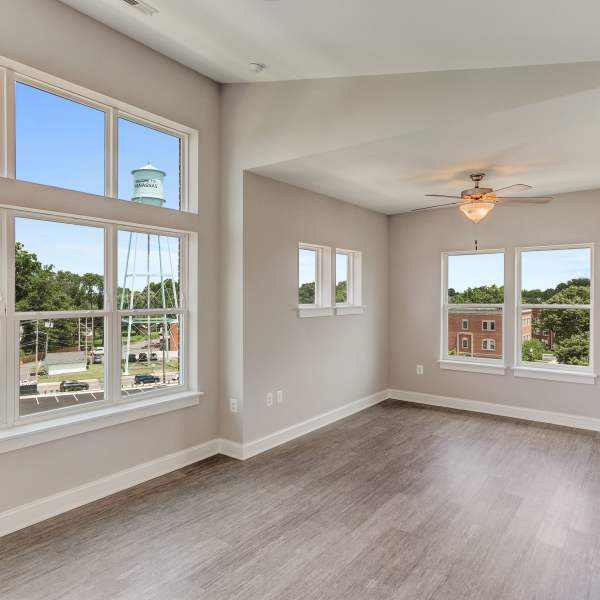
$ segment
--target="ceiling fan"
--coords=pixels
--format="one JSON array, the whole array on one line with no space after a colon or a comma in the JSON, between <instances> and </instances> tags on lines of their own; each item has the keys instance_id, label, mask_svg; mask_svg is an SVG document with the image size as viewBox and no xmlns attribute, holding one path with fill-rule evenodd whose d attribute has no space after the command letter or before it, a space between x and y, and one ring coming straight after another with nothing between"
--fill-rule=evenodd
<instances>
[{"instance_id":1,"label":"ceiling fan","mask_svg":"<svg viewBox=\"0 0 600 600\"><path fill-rule=\"evenodd\" d=\"M469 176L474 183L474 188L463 190L459 196L436 194L427 194L426 197L452 198L459 201L414 209L413 212L451 206L457 206L471 222L477 223L487 216L498 204L541 204L549 202L554 198L547 196L533 196L525 197L498 195L498 192L508 193L520 192L530 190L532 186L521 184L517 184L494 190L490 188L479 187L479 183L484 179L486 173L474 173Z\"/></svg>"}]
</instances>

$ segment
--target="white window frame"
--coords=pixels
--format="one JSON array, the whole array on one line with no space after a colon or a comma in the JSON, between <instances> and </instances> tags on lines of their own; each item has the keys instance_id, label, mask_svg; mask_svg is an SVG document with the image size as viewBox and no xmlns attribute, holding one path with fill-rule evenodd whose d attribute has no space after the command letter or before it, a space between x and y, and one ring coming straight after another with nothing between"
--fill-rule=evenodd
<instances>
[{"instance_id":1,"label":"white window frame","mask_svg":"<svg viewBox=\"0 0 600 600\"><path fill-rule=\"evenodd\" d=\"M482 320L482 331L490 332L495 331L496 331L496 320L494 319L485 319L487 320Z\"/></svg>"},{"instance_id":2,"label":"white window frame","mask_svg":"<svg viewBox=\"0 0 600 600\"><path fill-rule=\"evenodd\" d=\"M570 244L524 247L516 248L515 259L516 263L515 268L515 358L513 370L515 376L537 379L543 379L570 383L595 384L596 377L594 365L594 301L596 248L594 243L576 243ZM588 310L590 315L590 343L589 366L569 365L554 365L550 364L542 366L522 360L522 333L521 315L523 309L577 309ZM577 249L590 248L590 305L568 304L522 304L522 255L527 252ZM547 337L545 330L541 330L542 336Z\"/></svg>"},{"instance_id":3,"label":"white window frame","mask_svg":"<svg viewBox=\"0 0 600 600\"><path fill-rule=\"evenodd\" d=\"M347 256L348 265L347 270L347 303L336 303L336 315L340 315L362 314L365 308L362 301L362 252L353 250L336 248L335 253L335 263L337 266L337 256L338 254ZM337 285L337 276L334 279L334 289ZM334 299L335 297L335 288L334 290Z\"/></svg>"},{"instance_id":4,"label":"white window frame","mask_svg":"<svg viewBox=\"0 0 600 600\"><path fill-rule=\"evenodd\" d=\"M0 185L17 193L6 193L0 207L0 453L196 405L200 399L198 364L190 358L198 355L198 310L197 306L198 234L189 228L190 216L184 213L198 213L198 131L170 120L0 56ZM73 408L66 407L33 415L18 416L19 377L18 318L75 318L91 311L15 313L14 308L14 220L18 216L99 227L104 229L105 247L105 303L102 311L93 311L93 316L105 318L105 399ZM118 200L117 119L120 117L181 138L181 165L180 210L154 208L150 209L122 200L123 209L108 204L100 209L101 199L88 193L15 180L16 164L15 85L17 81L103 111L105 115L105 198ZM181 238L180 309L152 309L141 313L180 314L182 321L180 336L180 385L129 396L121 396L121 317L130 312L117 310L118 242L117 233L119 229ZM59 208L62 197L68 197L70 209Z\"/></svg>"},{"instance_id":5,"label":"white window frame","mask_svg":"<svg viewBox=\"0 0 600 600\"><path fill-rule=\"evenodd\" d=\"M462 319L461 327L462 331L468 331L469 329L469 319Z\"/></svg>"},{"instance_id":6,"label":"white window frame","mask_svg":"<svg viewBox=\"0 0 600 600\"><path fill-rule=\"evenodd\" d=\"M466 357L448 355L448 323L449 309L459 310L500 309L503 323L505 322L506 310L506 249L488 249L490 250L466 251L449 251L441 253L441 294L440 357L438 364L443 369L480 373L502 375L506 374L506 355L504 351L502 358L486 358L470 356ZM480 255L482 254L502 254L504 261L504 278L505 300L503 304L450 304L448 297L448 260L449 256L472 255ZM502 329L503 348L505 346L504 340L506 333L505 325Z\"/></svg>"},{"instance_id":7,"label":"white window frame","mask_svg":"<svg viewBox=\"0 0 600 600\"><path fill-rule=\"evenodd\" d=\"M28 85L103 112L105 116L104 150L105 154L104 165L105 197L118 199L118 119L123 118L143 126L177 137L181 140L180 153L180 211L198 213L198 170L189 166L198 164L198 131L165 118L107 96L85 88L4 57L0 56L0 111L3 115L0 119L0 176L12 179L16 178L15 86L17 82ZM138 211L143 212L145 207L140 206Z\"/></svg>"},{"instance_id":8,"label":"white window frame","mask_svg":"<svg viewBox=\"0 0 600 600\"><path fill-rule=\"evenodd\" d=\"M496 349L496 340L492 338L484 338L486 339L482 339L482 351L495 351Z\"/></svg>"},{"instance_id":9,"label":"white window frame","mask_svg":"<svg viewBox=\"0 0 600 600\"><path fill-rule=\"evenodd\" d=\"M299 280L299 252L302 250L315 251L315 304L297 304L298 315L300 318L329 316L333 315L332 298L332 290L331 247L309 243L299 242L297 246L296 259L297 272L296 273L296 297L298 296Z\"/></svg>"}]
</instances>

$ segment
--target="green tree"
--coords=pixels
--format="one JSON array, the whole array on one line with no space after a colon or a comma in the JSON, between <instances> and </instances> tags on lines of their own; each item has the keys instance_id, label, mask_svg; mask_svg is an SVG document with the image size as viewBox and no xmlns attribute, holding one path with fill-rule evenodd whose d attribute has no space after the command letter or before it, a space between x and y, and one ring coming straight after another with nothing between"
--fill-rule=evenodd
<instances>
[{"instance_id":1,"label":"green tree","mask_svg":"<svg viewBox=\"0 0 600 600\"><path fill-rule=\"evenodd\" d=\"M589 332L590 320L590 314L589 310L573 309L543 309L539 313L534 325L537 329L548 330L554 332L558 343L575 335ZM590 304L590 288L578 285L572 285L567 287L563 287L547 300L547 304Z\"/></svg>"},{"instance_id":2,"label":"green tree","mask_svg":"<svg viewBox=\"0 0 600 600\"><path fill-rule=\"evenodd\" d=\"M340 281L336 286L336 303L348 303L347 286L347 281Z\"/></svg>"},{"instance_id":3,"label":"green tree","mask_svg":"<svg viewBox=\"0 0 600 600\"><path fill-rule=\"evenodd\" d=\"M462 292L457 292L451 287L448 291L449 303L454 304L502 304L504 301L504 287L495 285L483 286L472 288L468 288Z\"/></svg>"},{"instance_id":4,"label":"green tree","mask_svg":"<svg viewBox=\"0 0 600 600\"><path fill-rule=\"evenodd\" d=\"M586 366L589 364L589 332L576 334L563 340L554 348L554 352L558 360L561 364Z\"/></svg>"},{"instance_id":5,"label":"green tree","mask_svg":"<svg viewBox=\"0 0 600 600\"><path fill-rule=\"evenodd\" d=\"M522 361L538 361L542 360L543 354L547 351L544 343L539 340L532 339L524 341L522 345Z\"/></svg>"},{"instance_id":6,"label":"green tree","mask_svg":"<svg viewBox=\"0 0 600 600\"><path fill-rule=\"evenodd\" d=\"M315 282L309 282L302 284L299 288L299 304L315 304Z\"/></svg>"}]
</instances>

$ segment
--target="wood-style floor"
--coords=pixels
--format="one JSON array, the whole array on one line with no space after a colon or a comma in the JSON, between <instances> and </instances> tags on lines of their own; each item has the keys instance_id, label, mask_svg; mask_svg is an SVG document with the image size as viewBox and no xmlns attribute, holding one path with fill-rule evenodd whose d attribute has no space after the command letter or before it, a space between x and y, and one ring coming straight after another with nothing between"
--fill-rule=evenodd
<instances>
[{"instance_id":1,"label":"wood-style floor","mask_svg":"<svg viewBox=\"0 0 600 600\"><path fill-rule=\"evenodd\" d=\"M600 438L595 434L472 414L436 410L389 401L243 463L219 456L0 539L0 599L145 600L379 600L600 599Z\"/></svg>"}]
</instances>

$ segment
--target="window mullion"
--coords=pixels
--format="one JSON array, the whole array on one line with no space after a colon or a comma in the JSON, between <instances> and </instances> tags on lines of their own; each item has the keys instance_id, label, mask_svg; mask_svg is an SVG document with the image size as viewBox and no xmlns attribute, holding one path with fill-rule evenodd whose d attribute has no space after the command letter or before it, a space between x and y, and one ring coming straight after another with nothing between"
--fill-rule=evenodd
<instances>
[{"instance_id":1,"label":"window mullion","mask_svg":"<svg viewBox=\"0 0 600 600\"><path fill-rule=\"evenodd\" d=\"M6 69L4 75L4 85L3 94L4 104L3 119L4 123L3 130L3 136L1 142L4 148L3 167L5 177L13 179L16 177L16 122L15 99L15 84L14 73L11 69Z\"/></svg>"},{"instance_id":2,"label":"window mullion","mask_svg":"<svg viewBox=\"0 0 600 600\"><path fill-rule=\"evenodd\" d=\"M117 128L117 112L113 107L106 109L105 116L105 195L113 198L117 198L118 174L118 151Z\"/></svg>"},{"instance_id":3,"label":"window mullion","mask_svg":"<svg viewBox=\"0 0 600 600\"><path fill-rule=\"evenodd\" d=\"M120 394L121 351L120 328L120 317L117 312L118 301L117 297L118 291L118 237L117 226L109 225L106 229L105 254L105 305L107 309L107 315L105 324L107 331L105 356L109 358L105 363L105 386L108 401L113 404L118 402Z\"/></svg>"},{"instance_id":4,"label":"window mullion","mask_svg":"<svg viewBox=\"0 0 600 600\"><path fill-rule=\"evenodd\" d=\"M4 396L7 425L13 425L18 415L19 349L19 321L15 317L15 221L14 216L10 211L2 210L1 223L2 221L3 241L1 264L2 268L2 284L3 308L5 324L5 339L2 372L4 376Z\"/></svg>"}]
</instances>

